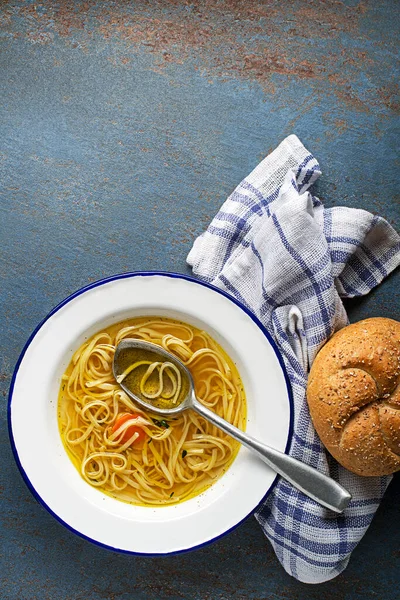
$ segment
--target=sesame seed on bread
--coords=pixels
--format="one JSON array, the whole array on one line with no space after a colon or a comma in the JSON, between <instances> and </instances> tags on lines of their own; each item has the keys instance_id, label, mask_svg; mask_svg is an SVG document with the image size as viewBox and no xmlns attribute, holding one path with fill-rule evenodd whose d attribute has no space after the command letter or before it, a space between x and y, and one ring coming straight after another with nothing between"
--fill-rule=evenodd
<instances>
[{"instance_id":1,"label":"sesame seed on bread","mask_svg":"<svg viewBox=\"0 0 400 600\"><path fill-rule=\"evenodd\" d=\"M333 335L317 354L310 372L307 390L307 399L313 424L322 442L335 459L347 469L360 475L369 476L385 475L400 470L400 322L385 318L371 318L349 325Z\"/></svg>"}]
</instances>

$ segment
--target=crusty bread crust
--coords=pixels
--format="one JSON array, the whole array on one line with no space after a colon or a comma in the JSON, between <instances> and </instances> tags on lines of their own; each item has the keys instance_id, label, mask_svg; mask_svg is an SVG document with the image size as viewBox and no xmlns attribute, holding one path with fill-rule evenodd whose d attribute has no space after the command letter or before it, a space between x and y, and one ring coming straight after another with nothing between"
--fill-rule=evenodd
<instances>
[{"instance_id":1,"label":"crusty bread crust","mask_svg":"<svg viewBox=\"0 0 400 600\"><path fill-rule=\"evenodd\" d=\"M313 423L322 442L337 461L349 470L360 475L369 476L385 475L400 470L400 322L385 318L371 318L350 325L333 335L317 355L310 372L307 390L307 399Z\"/></svg>"}]
</instances>

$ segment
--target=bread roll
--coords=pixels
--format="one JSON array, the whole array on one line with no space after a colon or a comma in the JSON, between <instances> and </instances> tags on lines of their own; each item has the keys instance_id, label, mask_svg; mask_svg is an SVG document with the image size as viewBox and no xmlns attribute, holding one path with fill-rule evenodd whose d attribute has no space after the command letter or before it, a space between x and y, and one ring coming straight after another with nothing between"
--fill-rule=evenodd
<instances>
[{"instance_id":1,"label":"bread roll","mask_svg":"<svg viewBox=\"0 0 400 600\"><path fill-rule=\"evenodd\" d=\"M348 326L333 335L318 354L312 366L307 387L307 399L313 423L322 442L337 461L352 472L366 476L386 475L400 470L400 322L385 318L370 318Z\"/></svg>"}]
</instances>

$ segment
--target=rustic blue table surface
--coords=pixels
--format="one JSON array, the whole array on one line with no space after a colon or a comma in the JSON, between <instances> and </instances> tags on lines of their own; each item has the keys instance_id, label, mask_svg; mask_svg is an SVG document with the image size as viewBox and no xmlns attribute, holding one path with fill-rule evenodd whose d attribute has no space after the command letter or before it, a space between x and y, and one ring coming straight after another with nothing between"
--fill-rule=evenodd
<instances>
[{"instance_id":1,"label":"rustic blue table surface","mask_svg":"<svg viewBox=\"0 0 400 600\"><path fill-rule=\"evenodd\" d=\"M399 226L398 166L398 62L399 7L397 1L302 1L210 0L204 2L166 1L13 1L0 3L2 108L0 161L2 198L1 211L0 311L1 417L0 517L2 530L1 600L129 600L141 600L356 599L390 600L400 597L400 554L399 477L394 479L368 533L356 549L346 571L334 581L314 587L297 582L285 573L252 516L229 535L200 550L179 556L151 558L122 555L96 547L67 531L34 500L21 478L11 453L6 424L7 393L14 365L31 331L50 309L76 289L105 276L129 270L169 270L188 273L185 258L196 235L202 231L236 184L287 135L295 132L321 163L323 175L315 191L327 205L355 206L378 213ZM351 320L377 315L399 318L399 277L395 273L367 298L348 303Z\"/></svg>"}]
</instances>

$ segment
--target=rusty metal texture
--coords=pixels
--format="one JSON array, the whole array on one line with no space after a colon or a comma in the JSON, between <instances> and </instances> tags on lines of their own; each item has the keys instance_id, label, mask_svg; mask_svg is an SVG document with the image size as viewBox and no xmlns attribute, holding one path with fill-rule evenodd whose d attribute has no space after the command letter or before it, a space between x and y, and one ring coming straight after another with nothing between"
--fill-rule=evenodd
<instances>
[{"instance_id":1,"label":"rusty metal texture","mask_svg":"<svg viewBox=\"0 0 400 600\"><path fill-rule=\"evenodd\" d=\"M347 570L332 582L314 587L298 583L284 572L252 517L224 539L195 552L174 557L131 557L106 551L78 538L58 524L29 494L13 461L6 429L6 401L12 370L33 327L64 297L91 281L123 271L156 269L189 272L184 260L192 243L239 181L288 134L295 132L321 163L323 174L314 191L328 205L345 205L368 209L400 227L400 201L398 191L399 97L399 4L394 0L290 0L120 1L4 0L0 3L1 84L0 163L1 210L0 305L1 472L0 493L2 539L1 600L177 600L312 600L367 599L392 600L400 598L399 551L400 544L399 477L395 478L369 531L355 551ZM392 275L368 297L347 303L351 320L377 315L399 318L399 274Z\"/></svg>"}]
</instances>

